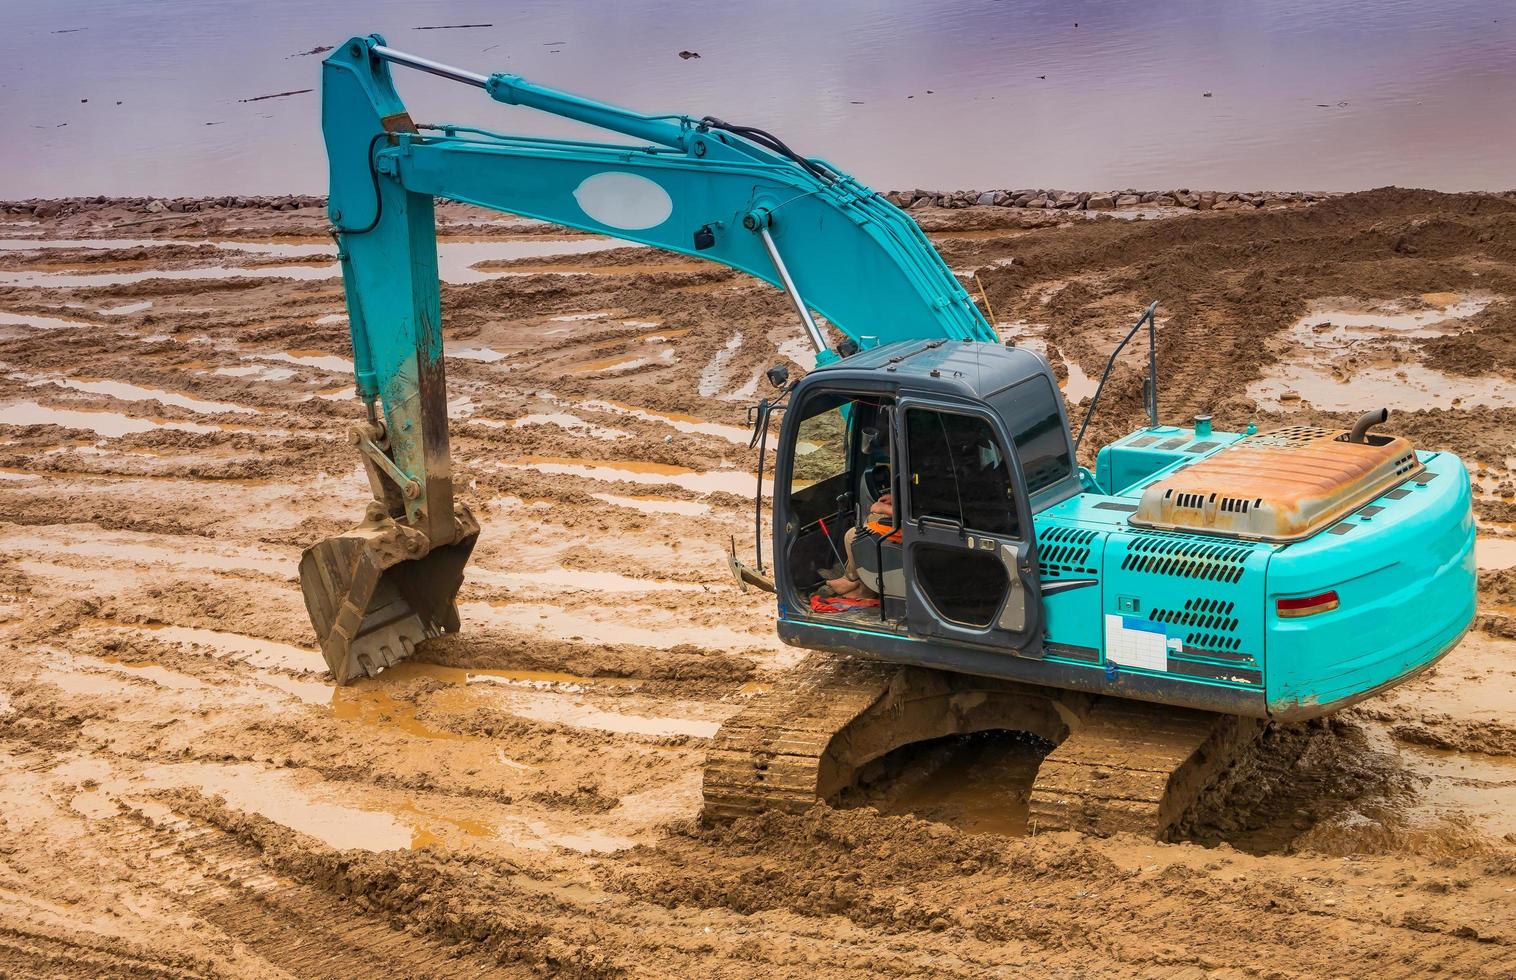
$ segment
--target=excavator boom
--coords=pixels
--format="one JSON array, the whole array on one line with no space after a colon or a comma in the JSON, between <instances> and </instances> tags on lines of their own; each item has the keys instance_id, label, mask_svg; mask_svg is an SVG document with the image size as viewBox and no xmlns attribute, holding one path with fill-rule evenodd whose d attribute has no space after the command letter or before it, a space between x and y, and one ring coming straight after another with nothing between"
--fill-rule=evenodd
<instances>
[{"instance_id":1,"label":"excavator boom","mask_svg":"<svg viewBox=\"0 0 1516 980\"><path fill-rule=\"evenodd\" d=\"M454 599L479 526L453 498L448 443L441 312L436 261L434 199L443 197L718 262L785 290L822 362L835 358L817 314L859 349L909 339L996 340L995 333L914 222L878 194L825 162L801 157L771 134L706 116L644 115L547 88L509 74L480 75L393 50L374 35L353 38L332 53L323 64L323 128L330 166L329 210L344 278L359 395L368 406L368 420L351 434L367 468L375 500L361 526L308 549L301 564L302 589L328 663L339 682L379 670L408 655L420 640L459 628ZM499 103L542 111L630 138L630 144L513 136L475 127L414 123L392 84L392 64L478 87Z\"/></svg>"}]
</instances>

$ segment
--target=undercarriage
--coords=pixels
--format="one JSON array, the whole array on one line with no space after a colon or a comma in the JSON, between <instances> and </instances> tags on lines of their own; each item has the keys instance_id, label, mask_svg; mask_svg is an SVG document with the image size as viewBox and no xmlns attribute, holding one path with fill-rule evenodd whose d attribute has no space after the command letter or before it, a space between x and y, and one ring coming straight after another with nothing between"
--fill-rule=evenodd
<instances>
[{"instance_id":1,"label":"undercarriage","mask_svg":"<svg viewBox=\"0 0 1516 980\"><path fill-rule=\"evenodd\" d=\"M1263 721L916 667L907 667L815 654L786 680L720 727L708 756L704 777L704 816L721 821L770 811L801 812L820 802L834 802L869 764L904 746L952 736L1003 730L1029 733L1055 746L1041 764L1031 791L1029 827L1032 831L1070 829L1102 835L1131 831L1162 839L1202 793L1264 729Z\"/></svg>"}]
</instances>

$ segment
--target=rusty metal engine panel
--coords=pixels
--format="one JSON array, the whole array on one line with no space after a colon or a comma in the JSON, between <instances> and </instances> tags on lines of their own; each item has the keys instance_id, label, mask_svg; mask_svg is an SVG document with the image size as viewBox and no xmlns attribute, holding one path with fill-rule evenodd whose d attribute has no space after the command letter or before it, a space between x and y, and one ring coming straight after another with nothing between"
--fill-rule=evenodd
<instances>
[{"instance_id":1,"label":"rusty metal engine panel","mask_svg":"<svg viewBox=\"0 0 1516 980\"><path fill-rule=\"evenodd\" d=\"M1409 439L1372 434L1360 443L1348 442L1348 432L1308 426L1293 426L1248 437L1202 461L1179 470L1146 488L1131 523L1138 526L1213 534L1280 543L1308 538L1423 469Z\"/></svg>"}]
</instances>

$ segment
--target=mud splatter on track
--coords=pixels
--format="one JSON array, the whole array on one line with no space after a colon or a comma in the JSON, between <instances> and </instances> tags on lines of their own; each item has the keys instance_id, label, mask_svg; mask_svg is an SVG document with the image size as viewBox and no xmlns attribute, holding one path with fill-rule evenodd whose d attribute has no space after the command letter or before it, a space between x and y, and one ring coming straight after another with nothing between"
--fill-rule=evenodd
<instances>
[{"instance_id":1,"label":"mud splatter on track","mask_svg":"<svg viewBox=\"0 0 1516 980\"><path fill-rule=\"evenodd\" d=\"M926 746L892 760L841 809L700 827L700 773L710 733L798 662L773 636L769 605L730 586L724 556L731 538L750 548L754 460L744 444L743 410L768 366L804 351L783 297L731 273L638 249L607 248L445 204L460 260L444 290L457 481L485 528L462 596L465 632L428 645L421 661L339 691L313 648L294 573L301 547L354 521L367 495L342 436L362 412L350 398L348 330L318 224L305 212L241 212L190 235L181 221L134 227L123 244L110 209L0 232L39 239L0 262L0 646L0 973L10 975L288 976L546 974L921 976L1194 974L1508 974L1516 932L1516 572L1490 557L1482 574L1480 630L1425 678L1321 724L1273 731L1188 818L1184 843L1016 833L1039 745L999 736ZM1082 401L1113 340L1149 300L1160 299L1165 418L1209 409L1221 425L1350 418L1353 381L1433 371L1474 391L1507 387L1515 374L1516 206L1496 198L1382 190L1290 210L1058 224L1056 215L982 228L977 210L921 213L937 240L953 269L978 270L999 320L1050 354ZM1417 385L1378 385L1403 432L1476 464L1482 541L1516 541L1516 408L1418 399ZM1087 445L1139 422L1138 359L1120 365ZM1284 380L1320 368L1331 383L1285 397Z\"/></svg>"}]
</instances>

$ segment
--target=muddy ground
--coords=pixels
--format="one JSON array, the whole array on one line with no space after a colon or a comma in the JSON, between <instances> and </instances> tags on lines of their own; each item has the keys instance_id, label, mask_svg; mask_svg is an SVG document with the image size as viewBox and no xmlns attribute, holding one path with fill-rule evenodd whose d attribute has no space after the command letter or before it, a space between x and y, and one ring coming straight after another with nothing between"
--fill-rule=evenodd
<instances>
[{"instance_id":1,"label":"muddy ground","mask_svg":"<svg viewBox=\"0 0 1516 980\"><path fill-rule=\"evenodd\" d=\"M848 809L701 826L700 768L713 731L801 659L773 639L771 603L730 583L724 552L751 549L753 468L743 417L775 360L803 366L806 347L781 295L721 269L445 205L441 248L456 482L485 529L460 600L464 630L376 680L334 690L314 646L295 575L300 548L357 520L367 495L344 432L357 419L342 294L316 208L142 216L123 206L0 228L0 508L0 975L277 976L527 974L674 976L1329 976L1511 975L1516 969L1516 578L1516 203L1385 189L1300 207L1125 220L970 209L914 211L977 297L980 282L1002 333L1050 355L1078 420L1113 341L1156 298L1165 420L1209 411L1221 428L1349 418L1384 403L1398 412L1389 428L1464 456L1475 471L1482 574L1479 627L1436 669L1400 689L1307 728L1275 731L1190 817L1176 842L1025 832L1025 790L1044 744L997 736L912 750ZM1141 423L1138 351L1117 367L1087 448Z\"/></svg>"}]
</instances>

